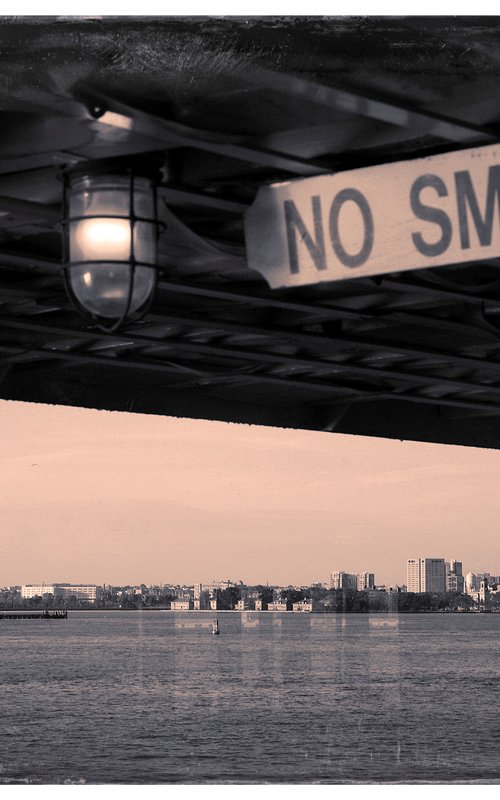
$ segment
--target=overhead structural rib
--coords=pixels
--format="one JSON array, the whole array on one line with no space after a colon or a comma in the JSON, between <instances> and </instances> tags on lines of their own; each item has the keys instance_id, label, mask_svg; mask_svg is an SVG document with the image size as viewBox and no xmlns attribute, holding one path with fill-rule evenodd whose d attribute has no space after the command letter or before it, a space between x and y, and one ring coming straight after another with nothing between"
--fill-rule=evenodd
<instances>
[{"instance_id":1,"label":"overhead structural rib","mask_svg":"<svg viewBox=\"0 0 500 800\"><path fill-rule=\"evenodd\" d=\"M86 98L102 104L104 108L132 121L131 131L158 141L160 147L189 147L232 158L256 165L304 176L322 175L329 171L328 164L306 159L255 146L245 138L221 134L217 132L200 130L147 113L88 87L79 87L78 94L82 101Z\"/></svg>"},{"instance_id":2,"label":"overhead structural rib","mask_svg":"<svg viewBox=\"0 0 500 800\"><path fill-rule=\"evenodd\" d=\"M499 134L478 126L444 117L419 109L410 108L391 100L371 98L364 94L334 87L290 75L263 70L258 73L262 85L280 92L330 107L341 112L365 117L410 130L414 135L427 135L457 143L489 144L499 141ZM232 137L215 132L199 130L147 113L91 88L80 86L77 96L92 98L114 113L132 121L132 130L141 135L155 139L167 146L191 147L265 167L303 176L321 175L331 171L332 165L325 161L307 159L255 145L250 138Z\"/></svg>"},{"instance_id":3,"label":"overhead structural rib","mask_svg":"<svg viewBox=\"0 0 500 800\"><path fill-rule=\"evenodd\" d=\"M170 295L186 296L194 299L198 298L222 304L239 304L252 308L268 308L301 316L296 318L295 326L332 321L345 321L362 322L365 327L373 325L379 328L381 323L414 324L430 329L440 328L448 331L452 334L461 331L465 333L480 332L493 340L498 340L498 334L487 322L481 325L434 317L420 313L412 313L409 305L391 307L391 303L374 310L369 309L358 310L343 305L343 297L335 297L329 302L306 302L254 287L251 292L238 291L234 285L228 290L221 285L213 286L175 281L159 276L160 302L162 291ZM418 294L461 302L469 302L480 309L485 303L492 302L491 298L458 292L454 293L430 286L425 287L408 282L390 280L386 281L389 288L397 288L401 291L405 288ZM11 267L42 273L59 273L60 265L46 259L6 253L0 255L0 264ZM49 292L53 287L45 284ZM383 290L385 281L380 285Z\"/></svg>"},{"instance_id":4,"label":"overhead structural rib","mask_svg":"<svg viewBox=\"0 0 500 800\"><path fill-rule=\"evenodd\" d=\"M183 363L175 363L175 356L163 362L157 359L146 358L111 358L90 353L48 349L34 346L27 349L21 346L0 342L0 352L5 354L3 361L7 364L35 363L41 361L61 360L69 365L82 364L107 365L108 368L147 371L175 376L184 374L187 379L173 385L169 385L169 389L178 388L182 389L194 386L229 385L235 387L242 387L259 384L282 389L307 390L317 393L332 402L340 397L352 402L376 400L392 400L469 409L483 414L500 415L500 404L483 402L472 399L445 396L437 398L388 388L355 388L337 384L332 384L314 377L280 376L232 370L228 372L210 370L206 366L202 368L187 366ZM311 397L309 402L313 403L319 399Z\"/></svg>"},{"instance_id":5,"label":"overhead structural rib","mask_svg":"<svg viewBox=\"0 0 500 800\"><path fill-rule=\"evenodd\" d=\"M223 359L229 364L233 361L235 378L248 384L269 377L294 381L297 387L304 385L351 392L351 388L336 381L356 379L383 383L376 391L385 391L395 399L407 397L406 392L425 390L438 393L432 399L436 405L454 395L473 393L486 395L486 402L481 404L482 408L500 407L500 387L493 384L426 374L424 370L414 372L403 366L399 369L369 366L343 361L327 360L325 351L315 356L291 355L269 351L256 350L229 344L209 344L183 341L180 337L157 338L134 332L113 336L81 329L21 321L5 317L0 319L0 329L23 330L31 337L35 334L41 341L21 353L21 360L30 359L32 353L58 356L64 358L82 354L73 342L79 342L91 350L94 341L102 351L101 340L106 340L108 350L126 347L135 350L135 359L124 358L127 363L138 365L137 355L143 364L156 364L159 368L173 358L202 359L209 365L211 359ZM246 373L244 367L234 366L237 363L249 363L250 371ZM111 360L109 365L120 365L122 357ZM462 402L467 402L467 397L455 397ZM390 391L387 381L393 385Z\"/></svg>"},{"instance_id":6,"label":"overhead structural rib","mask_svg":"<svg viewBox=\"0 0 500 800\"><path fill-rule=\"evenodd\" d=\"M172 313L165 309L162 314L159 308L156 313L150 312L146 320L139 326L127 326L120 335L106 334L107 348L148 344L161 346L179 340L175 335L162 334L162 329L184 328L188 334L198 332L206 337L233 342L236 337L247 337L240 346L231 347L231 352L245 352L248 336L273 353L273 348L285 344L295 347L297 353L307 351L313 358L324 359L334 358L335 354L350 348L356 353L356 359L378 354L389 360L394 356L414 360L446 360L448 366L472 371L481 370L500 380L500 361L461 355L452 351L433 347L428 348L402 345L395 342L376 342L355 334L327 335L231 322L204 315ZM13 289L2 289L1 297L17 316L11 316L11 310L0 313L0 327L32 333L58 336L89 341L103 341L103 334L84 329L67 327L39 321L40 316L64 309L68 304L63 295L59 295L62 303L56 304L53 292L47 291L47 307L42 305L36 313L22 311L30 300L35 298L27 288ZM354 362L348 358L338 363L353 366ZM500 353L500 339L497 344L497 349ZM435 376L431 376L435 382L440 379ZM337 362L331 360L332 367Z\"/></svg>"},{"instance_id":7,"label":"overhead structural rib","mask_svg":"<svg viewBox=\"0 0 500 800\"><path fill-rule=\"evenodd\" d=\"M275 72L263 69L259 73L262 84L284 94L326 106L339 111L387 123L395 126L409 129L417 135L429 135L452 142L463 143L471 142L489 144L497 142L500 138L497 133L469 123L452 119L418 108L414 108L399 101L377 98L364 91L340 89L332 86L289 74Z\"/></svg>"}]
</instances>

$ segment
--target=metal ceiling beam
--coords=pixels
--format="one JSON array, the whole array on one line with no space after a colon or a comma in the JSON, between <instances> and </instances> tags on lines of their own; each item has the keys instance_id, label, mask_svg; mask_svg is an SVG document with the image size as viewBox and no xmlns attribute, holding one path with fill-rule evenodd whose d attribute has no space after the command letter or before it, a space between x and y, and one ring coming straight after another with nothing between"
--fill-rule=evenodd
<instances>
[{"instance_id":1,"label":"metal ceiling beam","mask_svg":"<svg viewBox=\"0 0 500 800\"><path fill-rule=\"evenodd\" d=\"M287 378L278 378L261 375L254 375L247 373L222 373L212 372L174 363L171 359L167 362L105 357L71 351L57 351L34 347L27 348L0 342L0 352L5 352L7 356L6 361L12 364L18 364L35 362L39 360L60 360L69 364L76 363L86 363L103 366L107 369L114 367L172 375L187 374L197 377L197 385L233 385L240 384L247 385L258 382L275 387L316 390L320 393L326 393L332 398L338 395L353 397L360 393L356 390L340 386L329 386L325 383L303 380L299 381ZM484 404L478 404L484 410Z\"/></svg>"},{"instance_id":2,"label":"metal ceiling beam","mask_svg":"<svg viewBox=\"0 0 500 800\"><path fill-rule=\"evenodd\" d=\"M249 204L219 195L215 195L179 185L165 184L158 187L158 196L164 198L167 203L173 206L194 207L208 209L242 215ZM0 227L7 227L28 222L32 222L52 228L61 221L61 209L44 204L11 197L0 194ZM0 179L0 192L1 190L1 177ZM68 164L73 162L67 160Z\"/></svg>"},{"instance_id":3,"label":"metal ceiling beam","mask_svg":"<svg viewBox=\"0 0 500 800\"><path fill-rule=\"evenodd\" d=\"M170 390L177 388L182 389L193 385L197 386L224 385L236 387L258 383L284 389L288 388L312 390L329 396L333 403L337 397L347 398L349 402L364 402L378 400L405 401L430 405L435 407L444 406L466 409L489 415L500 415L500 406L490 405L473 401L444 398L435 399L417 395L409 395L396 392L366 390L335 386L309 380L271 377L263 375L213 373L203 370L189 368L188 372L196 377L196 382L169 385ZM87 363L128 369L150 371L177 376L186 370L185 365L176 365L171 362L167 364L127 359L115 359L71 352L57 352L36 348L27 349L0 342L0 352L8 353L6 363L15 364L39 360L61 360L69 365ZM297 400L302 406L304 401Z\"/></svg>"},{"instance_id":4,"label":"metal ceiling beam","mask_svg":"<svg viewBox=\"0 0 500 800\"><path fill-rule=\"evenodd\" d=\"M351 335L341 336L297 332L259 326L244 325L193 316L150 313L138 328L132 325L126 326L121 334L110 335L87 329L72 328L40 322L31 315L22 318L9 316L4 313L0 315L0 326L46 334L94 339L106 339L110 346L124 346L127 342L133 346L135 341L155 345L168 344L174 337L160 337L148 334L148 327L168 326L185 328L221 338L235 336L261 337L271 351L273 347L284 343L294 345L298 350L305 349L318 352L318 359L327 358L340 350L355 348L357 359L378 353L382 358L397 355L414 360L431 359L446 359L450 368L459 368L475 371L479 370L500 378L500 362L457 355L451 352L432 348L428 349L372 342ZM9 295L13 301L22 299L26 296L24 292L13 289ZM47 310L55 310L52 304Z\"/></svg>"},{"instance_id":5,"label":"metal ceiling beam","mask_svg":"<svg viewBox=\"0 0 500 800\"><path fill-rule=\"evenodd\" d=\"M479 305L492 301L491 297L467 293L465 286L463 291L435 286L425 286L409 281L405 281L389 276L381 276L380 287L376 286L371 279L362 278L356 279L356 285L364 288L374 294L380 289L385 288L403 293L410 291L438 299L449 299ZM282 300L276 296L256 295L253 287L253 294L226 292L215 289L171 282L160 276L160 284L167 287L174 292L185 291L194 294L217 297L226 296L230 301L245 302L255 305L270 305L309 312L313 309L317 312L322 308L328 311L328 307ZM58 273L61 269L61 262L15 253L0 252L0 266L14 267L31 271L35 269L51 273ZM218 197L212 202L213 197L195 193L201 204L207 200L210 204L223 210L239 211L246 206L242 203ZM192 196L191 190L177 186L173 191L173 197L178 193L187 198ZM170 187L162 186L159 193L167 198L170 192ZM358 316L358 312L346 310L348 316ZM39 204L29 203L29 207L34 206L37 211ZM342 297L338 297L335 302L342 303ZM19 202L6 198L6 202ZM50 207L42 206L45 210Z\"/></svg>"},{"instance_id":6,"label":"metal ceiling beam","mask_svg":"<svg viewBox=\"0 0 500 800\"><path fill-rule=\"evenodd\" d=\"M250 204L243 201L235 200L218 195L211 194L180 185L172 184L162 184L158 189L158 195L164 198L166 202L173 205L187 206L191 205L238 214L243 214Z\"/></svg>"},{"instance_id":7,"label":"metal ceiling beam","mask_svg":"<svg viewBox=\"0 0 500 800\"><path fill-rule=\"evenodd\" d=\"M335 298L334 302L330 305L288 301L274 296L257 295L254 290L250 294L219 290L199 286L175 283L160 276L159 288L171 293L203 297L229 304L241 303L254 308L269 308L303 314L307 317L308 324L332 321L360 321L366 324L371 324L380 329L382 323L409 325L418 325L425 328L446 330L452 333L462 332L468 335L480 333L492 336L491 330L476 326L420 314L412 314L408 311L402 312L397 309L391 312L383 312L358 311L342 308L342 298ZM297 320L296 325L305 324L303 320Z\"/></svg>"},{"instance_id":8,"label":"metal ceiling beam","mask_svg":"<svg viewBox=\"0 0 500 800\"><path fill-rule=\"evenodd\" d=\"M264 167L305 176L326 174L330 170L326 164L254 146L242 137L230 137L217 132L195 129L139 110L90 87L80 86L79 96L101 105L110 111L132 120L132 132L157 140L164 147L189 147L209 152Z\"/></svg>"},{"instance_id":9,"label":"metal ceiling beam","mask_svg":"<svg viewBox=\"0 0 500 800\"><path fill-rule=\"evenodd\" d=\"M0 272L3 267L12 268L22 270L25 274L34 272L38 273L54 275L62 271L62 265L60 261L53 261L43 257L34 256L23 254L8 252L3 252L0 248Z\"/></svg>"},{"instance_id":10,"label":"metal ceiling beam","mask_svg":"<svg viewBox=\"0 0 500 800\"><path fill-rule=\"evenodd\" d=\"M17 174L21 172L26 172L49 167L55 167L67 164L73 164L79 162L81 158L71 153L66 153L58 150L55 151L18 157L9 159L4 159L0 160L0 175Z\"/></svg>"},{"instance_id":11,"label":"metal ceiling beam","mask_svg":"<svg viewBox=\"0 0 500 800\"><path fill-rule=\"evenodd\" d=\"M147 326L168 325L185 327L203 332L213 330L213 335L219 337L241 335L260 337L269 341L269 346L284 343L293 345L299 349L307 349L317 351L326 357L336 351L355 348L357 358L372 354L379 354L382 358L397 355L411 359L446 359L452 369L457 367L470 370L482 370L500 377L500 362L479 358L463 356L451 352L433 348L411 347L393 343L375 342L351 335L341 335L319 334L290 331L278 328L267 328L260 325L253 326L214 320L209 318L189 317L168 314L164 317L157 314L149 314L141 326L142 336L147 335ZM500 354L500 339L497 347Z\"/></svg>"},{"instance_id":12,"label":"metal ceiling beam","mask_svg":"<svg viewBox=\"0 0 500 800\"><path fill-rule=\"evenodd\" d=\"M415 283L411 281L404 281L383 276L379 287L392 290L393 289L403 294L409 292L436 298L436 301L440 299L455 302L466 302L473 305L481 306L485 303L494 302L494 298L466 293L466 287L464 287L464 291L460 291L458 286L456 290L435 285L424 285Z\"/></svg>"},{"instance_id":13,"label":"metal ceiling beam","mask_svg":"<svg viewBox=\"0 0 500 800\"><path fill-rule=\"evenodd\" d=\"M61 214L59 209L48 205L0 195L0 228L9 228L15 225L30 223L36 223L41 225L45 225L49 228L54 228L61 220Z\"/></svg>"},{"instance_id":14,"label":"metal ceiling beam","mask_svg":"<svg viewBox=\"0 0 500 800\"><path fill-rule=\"evenodd\" d=\"M462 291L458 288L454 290L437 285L425 285L413 282L409 280L405 281L382 276L380 281L376 286L372 280L364 278L356 279L357 287L363 291L337 297L336 302L340 303L344 300L349 303L361 300L380 300L379 304L373 308L374 312L388 314L401 309L407 311L429 308L436 304L443 308L443 300L447 304L461 304L466 303L471 306L482 307L486 304L496 304L500 306L500 297L485 296L467 293L465 285ZM388 290L392 294L384 298L384 290Z\"/></svg>"},{"instance_id":15,"label":"metal ceiling beam","mask_svg":"<svg viewBox=\"0 0 500 800\"><path fill-rule=\"evenodd\" d=\"M429 135L442 139L458 143L496 143L499 139L498 134L482 127L410 106L407 102L378 97L373 93L350 89L346 90L293 75L262 69L258 72L261 85L295 98L329 107L334 110L364 117L407 129L416 135Z\"/></svg>"},{"instance_id":16,"label":"metal ceiling beam","mask_svg":"<svg viewBox=\"0 0 500 800\"><path fill-rule=\"evenodd\" d=\"M297 320L296 325L319 323L330 321L362 321L365 325L371 323L381 330L383 321L392 324L413 325L417 323L422 327L434 330L439 329L448 331L453 334L460 332L468 335L480 333L484 336L488 336L493 345L493 328L487 326L481 327L407 312L402 312L396 309L387 313L381 312L358 311L341 308L342 298L335 299L335 305L323 305L289 301L261 293L257 294L254 287L250 293L221 290L169 281L160 275L159 289L172 294L204 298L225 304L241 304L251 308L268 308L302 314L306 319ZM61 271L60 263L14 254L0 254L0 264L32 270L56 273Z\"/></svg>"},{"instance_id":17,"label":"metal ceiling beam","mask_svg":"<svg viewBox=\"0 0 500 800\"><path fill-rule=\"evenodd\" d=\"M188 357L203 356L254 362L260 367L264 366L306 370L314 376L314 372L325 372L335 380L345 378L365 378L369 380L387 380L431 389L436 387L444 389L450 393L477 391L484 392L500 401L500 387L473 381L458 380L395 369L350 364L342 362L334 362L312 357L296 356L257 351L235 347L197 343L188 343L172 338L166 341L140 335L116 336L98 334L83 330L63 328L57 326L32 323L29 327L29 331L48 335L56 335L71 339L78 338L88 342L96 338L106 338L116 342L117 346L123 347L128 339L131 346L147 348L150 356L152 348L163 351L159 358L169 358L169 351L174 351L174 357L184 354ZM26 330L24 323L16 320L0 319L0 327ZM50 352L61 352L56 346L66 345L63 341L50 344ZM161 360L153 363L162 364Z\"/></svg>"},{"instance_id":18,"label":"metal ceiling beam","mask_svg":"<svg viewBox=\"0 0 500 800\"><path fill-rule=\"evenodd\" d=\"M273 307L284 310L290 310L311 315L317 321L325 321L329 319L363 319L375 318L380 319L398 314L398 319L402 319L398 306L398 301L388 301L387 308L380 311L358 311L342 307L342 297L334 298L335 306L308 304L284 300L270 294L266 297L263 293L256 295L254 286L252 294L238 293L172 282L160 275L159 286L174 293L184 293L246 304L256 307ZM464 291L421 285L388 277L382 277L380 287L404 293L408 291L431 298L453 300L480 306L493 302L492 298L469 294ZM0 266L10 266L17 268L58 273L61 269L61 263L41 258L17 254L0 252ZM220 209L238 211L240 204L221 199ZM360 277L358 285L371 289L374 295L377 290L373 284ZM418 315L418 320L424 325L436 325L434 318ZM28 203L26 207L37 214L40 204ZM439 324L445 328L448 324L446 320L439 320ZM48 212L53 220L55 216L55 211L51 208ZM13 201L6 197L7 202L19 203L23 205L25 201ZM402 305L408 308L408 302L405 298ZM407 318L408 323L415 322L415 318ZM50 208L42 205L43 213ZM163 187L161 191L166 191L169 187ZM219 205L219 199L215 199L215 204ZM462 324L453 322L455 327ZM347 302L352 298L346 297Z\"/></svg>"}]
</instances>

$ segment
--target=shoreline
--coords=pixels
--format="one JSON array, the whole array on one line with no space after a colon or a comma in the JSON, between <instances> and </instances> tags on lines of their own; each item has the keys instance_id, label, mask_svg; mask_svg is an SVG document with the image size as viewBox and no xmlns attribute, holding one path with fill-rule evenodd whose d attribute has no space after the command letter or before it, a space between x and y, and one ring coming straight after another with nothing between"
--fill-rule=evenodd
<instances>
[{"instance_id":1,"label":"shoreline","mask_svg":"<svg viewBox=\"0 0 500 800\"><path fill-rule=\"evenodd\" d=\"M444 616L453 615L490 614L500 614L500 610L481 609L449 610L444 611L436 610L408 611L373 610L361 611L325 611L321 610L304 612L265 610L257 610L251 609L247 610L227 609L212 610L202 609L175 610L164 608L159 609L151 608L103 608L89 608L51 609L51 611L67 611L68 615L74 613L163 613L184 615L189 614L206 614L210 615L229 614L241 614L285 615L294 617L307 616L365 616L369 615L376 616L383 616L436 615ZM0 610L0 617L4 614L11 614L36 613L35 610L22 608ZM40 609L37 613L41 613L47 609Z\"/></svg>"}]
</instances>

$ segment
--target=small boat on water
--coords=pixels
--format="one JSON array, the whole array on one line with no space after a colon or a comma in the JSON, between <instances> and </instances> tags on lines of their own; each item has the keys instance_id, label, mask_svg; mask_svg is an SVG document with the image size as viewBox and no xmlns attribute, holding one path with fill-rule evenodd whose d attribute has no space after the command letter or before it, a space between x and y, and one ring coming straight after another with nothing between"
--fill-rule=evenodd
<instances>
[{"instance_id":1,"label":"small boat on water","mask_svg":"<svg viewBox=\"0 0 500 800\"><path fill-rule=\"evenodd\" d=\"M212 634L215 635L219 635L220 633L218 621L217 619L213 621L212 628Z\"/></svg>"}]
</instances>

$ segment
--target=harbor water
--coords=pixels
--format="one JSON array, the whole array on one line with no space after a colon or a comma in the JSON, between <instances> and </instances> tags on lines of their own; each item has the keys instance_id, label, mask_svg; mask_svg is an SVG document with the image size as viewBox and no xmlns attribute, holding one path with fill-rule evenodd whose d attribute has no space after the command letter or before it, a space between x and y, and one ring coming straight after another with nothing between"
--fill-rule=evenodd
<instances>
[{"instance_id":1,"label":"harbor water","mask_svg":"<svg viewBox=\"0 0 500 800\"><path fill-rule=\"evenodd\" d=\"M500 614L355 615L271 613L218 613L220 636L212 636L213 615L201 612L70 612L66 621L3 620L0 627L1 687L0 712L0 784L115 783L136 784L201 783L500 782L500 718L497 712L500 698Z\"/></svg>"}]
</instances>

